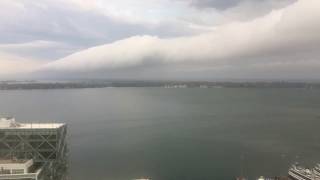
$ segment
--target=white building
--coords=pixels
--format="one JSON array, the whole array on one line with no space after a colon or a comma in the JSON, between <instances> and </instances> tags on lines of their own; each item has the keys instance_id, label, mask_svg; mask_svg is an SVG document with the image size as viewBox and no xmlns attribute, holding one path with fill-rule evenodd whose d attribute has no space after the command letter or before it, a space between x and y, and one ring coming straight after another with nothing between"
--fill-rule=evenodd
<instances>
[{"instance_id":1,"label":"white building","mask_svg":"<svg viewBox=\"0 0 320 180\"><path fill-rule=\"evenodd\" d=\"M35 167L32 159L28 160L0 160L0 180L17 179L23 179L38 180L38 178L42 170L42 168L37 168Z\"/></svg>"}]
</instances>

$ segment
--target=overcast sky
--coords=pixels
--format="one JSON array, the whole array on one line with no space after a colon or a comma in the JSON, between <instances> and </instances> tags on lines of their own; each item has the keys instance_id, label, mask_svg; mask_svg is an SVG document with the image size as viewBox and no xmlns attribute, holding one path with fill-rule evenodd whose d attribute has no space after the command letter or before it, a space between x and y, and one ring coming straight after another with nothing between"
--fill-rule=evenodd
<instances>
[{"instance_id":1,"label":"overcast sky","mask_svg":"<svg viewBox=\"0 0 320 180\"><path fill-rule=\"evenodd\" d=\"M0 0L0 79L25 78L94 78L153 79L192 79L203 80L226 79L320 79L320 0L314 0L40 0Z\"/></svg>"}]
</instances>

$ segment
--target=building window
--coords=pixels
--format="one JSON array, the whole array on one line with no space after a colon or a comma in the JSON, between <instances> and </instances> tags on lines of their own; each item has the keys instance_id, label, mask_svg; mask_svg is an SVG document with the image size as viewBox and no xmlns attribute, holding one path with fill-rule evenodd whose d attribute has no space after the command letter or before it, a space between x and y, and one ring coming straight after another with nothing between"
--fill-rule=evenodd
<instances>
[{"instance_id":1,"label":"building window","mask_svg":"<svg viewBox=\"0 0 320 180\"><path fill-rule=\"evenodd\" d=\"M0 174L11 174L10 170L1 168L0 170Z\"/></svg>"},{"instance_id":2,"label":"building window","mask_svg":"<svg viewBox=\"0 0 320 180\"><path fill-rule=\"evenodd\" d=\"M24 169L12 169L12 174L24 174Z\"/></svg>"}]
</instances>

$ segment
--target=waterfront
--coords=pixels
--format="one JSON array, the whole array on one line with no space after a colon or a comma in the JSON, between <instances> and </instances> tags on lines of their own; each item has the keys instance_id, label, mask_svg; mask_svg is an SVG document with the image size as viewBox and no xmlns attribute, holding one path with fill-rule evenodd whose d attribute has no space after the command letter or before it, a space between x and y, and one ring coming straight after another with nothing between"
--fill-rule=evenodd
<instances>
[{"instance_id":1,"label":"waterfront","mask_svg":"<svg viewBox=\"0 0 320 180\"><path fill-rule=\"evenodd\" d=\"M318 128L320 124L320 91L309 89L294 89L224 88L204 89L196 88L176 89L154 88L104 88L100 89L50 90L30 90L0 91L0 105L1 113L15 116L18 121L35 121L48 122L55 120L68 123L69 133L70 179L107 179L120 180L136 178L147 176L157 180L196 179L231 179L240 174L242 168L244 174L250 177L285 175L291 163L295 161L309 164L313 164L320 161L320 136Z\"/></svg>"}]
</instances>

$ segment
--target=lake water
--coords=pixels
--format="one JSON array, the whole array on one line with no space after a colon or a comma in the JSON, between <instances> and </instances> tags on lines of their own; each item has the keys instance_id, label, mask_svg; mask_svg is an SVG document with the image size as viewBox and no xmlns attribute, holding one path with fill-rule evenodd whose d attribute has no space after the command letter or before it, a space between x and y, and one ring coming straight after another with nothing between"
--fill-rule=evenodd
<instances>
[{"instance_id":1,"label":"lake water","mask_svg":"<svg viewBox=\"0 0 320 180\"><path fill-rule=\"evenodd\" d=\"M0 91L0 114L16 116L17 121L26 122L68 122L69 160L69 176L71 180L129 180L146 176L156 180L205 180L209 179L228 180L238 175L243 174L250 177L265 176L285 175L290 164L297 161L310 165L320 161L320 90L300 89L249 89L226 88L204 89L197 88L183 89L148 88L105 88L101 89L45 90L28 90Z\"/></svg>"}]
</instances>

